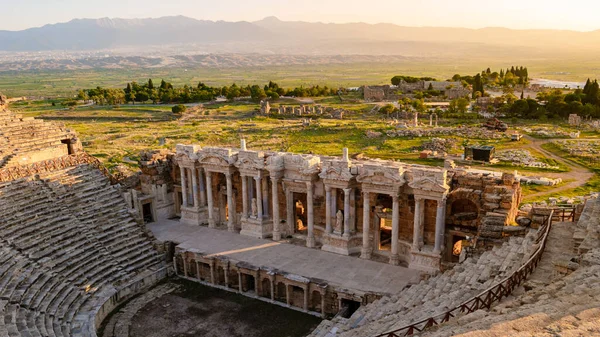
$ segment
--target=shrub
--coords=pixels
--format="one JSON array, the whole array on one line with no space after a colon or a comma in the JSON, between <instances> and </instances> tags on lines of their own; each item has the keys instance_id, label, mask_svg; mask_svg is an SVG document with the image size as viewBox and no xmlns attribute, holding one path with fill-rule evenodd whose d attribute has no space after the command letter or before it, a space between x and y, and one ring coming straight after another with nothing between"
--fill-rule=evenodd
<instances>
[{"instance_id":1,"label":"shrub","mask_svg":"<svg viewBox=\"0 0 600 337\"><path fill-rule=\"evenodd\" d=\"M179 104L172 107L172 112L175 114L180 114L186 111L187 110L186 106L182 104Z\"/></svg>"}]
</instances>

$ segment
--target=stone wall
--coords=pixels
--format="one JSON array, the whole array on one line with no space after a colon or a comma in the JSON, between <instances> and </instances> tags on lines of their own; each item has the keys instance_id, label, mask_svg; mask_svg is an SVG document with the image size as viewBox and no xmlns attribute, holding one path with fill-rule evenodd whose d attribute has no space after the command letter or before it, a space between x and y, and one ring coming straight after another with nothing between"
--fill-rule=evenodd
<instances>
[{"instance_id":1,"label":"stone wall","mask_svg":"<svg viewBox=\"0 0 600 337\"><path fill-rule=\"evenodd\" d=\"M493 174L472 173L460 168L445 169L378 160L350 160L345 152L343 158L247 150L243 143L241 149L206 148L178 145L173 161L175 187L185 195L185 202L173 199L174 209L182 209L182 221L191 224L207 224L211 227L227 226L228 230L251 236L276 240L293 236L305 240L308 247L320 247L324 250L347 255L360 253L362 258L389 258L392 264L404 263L432 273L439 269L440 261L447 259L455 235L492 239L502 238L504 225L513 223L520 200L520 186L511 175L497 176ZM142 191L153 190L146 185ZM148 180L143 178L143 184L148 184Z\"/></svg>"}]
</instances>

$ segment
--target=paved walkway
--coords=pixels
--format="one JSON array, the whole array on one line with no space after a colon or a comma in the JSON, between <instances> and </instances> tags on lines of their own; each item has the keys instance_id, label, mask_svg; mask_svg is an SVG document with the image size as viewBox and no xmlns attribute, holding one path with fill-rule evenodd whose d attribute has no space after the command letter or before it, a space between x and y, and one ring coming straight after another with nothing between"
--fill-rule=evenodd
<instances>
[{"instance_id":1,"label":"paved walkway","mask_svg":"<svg viewBox=\"0 0 600 337\"><path fill-rule=\"evenodd\" d=\"M206 227L186 225L177 221L167 220L160 223L152 223L147 226L154 234L159 241L171 241L177 243L181 249L198 252L204 255L221 255L226 256L234 260L246 262L256 266L266 266L310 278L315 278L325 280L331 284L340 287L368 292L396 293L404 288L408 283L418 283L420 279L420 272L403 267L336 254L294 245L286 243L248 237L218 229L210 229Z\"/></svg>"}]
</instances>

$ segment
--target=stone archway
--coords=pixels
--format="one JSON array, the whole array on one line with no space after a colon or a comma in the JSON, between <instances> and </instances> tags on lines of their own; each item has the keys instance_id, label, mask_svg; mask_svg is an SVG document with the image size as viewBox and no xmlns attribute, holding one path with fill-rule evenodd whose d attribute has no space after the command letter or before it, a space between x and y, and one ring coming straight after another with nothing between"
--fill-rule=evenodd
<instances>
[{"instance_id":1,"label":"stone archway","mask_svg":"<svg viewBox=\"0 0 600 337\"><path fill-rule=\"evenodd\" d=\"M265 298L271 298L271 281L267 278L263 278L262 282L261 283L261 296Z\"/></svg>"},{"instance_id":2,"label":"stone archway","mask_svg":"<svg viewBox=\"0 0 600 337\"><path fill-rule=\"evenodd\" d=\"M479 213L479 207L472 201L463 197L462 199L458 199L452 202L451 207L451 215L455 221L460 221L458 222L466 221L470 221L477 220Z\"/></svg>"}]
</instances>

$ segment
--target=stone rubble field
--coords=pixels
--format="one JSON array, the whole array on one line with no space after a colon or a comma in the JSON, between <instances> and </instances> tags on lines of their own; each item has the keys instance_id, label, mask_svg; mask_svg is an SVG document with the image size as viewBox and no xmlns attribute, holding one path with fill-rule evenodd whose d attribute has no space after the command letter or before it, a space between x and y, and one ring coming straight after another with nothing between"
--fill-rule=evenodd
<instances>
[{"instance_id":1,"label":"stone rubble field","mask_svg":"<svg viewBox=\"0 0 600 337\"><path fill-rule=\"evenodd\" d=\"M559 169L559 167L555 166L539 161L532 155L530 151L526 150L504 150L496 153L495 157L501 161L511 163L518 166L538 168L545 169Z\"/></svg>"},{"instance_id":2,"label":"stone rubble field","mask_svg":"<svg viewBox=\"0 0 600 337\"><path fill-rule=\"evenodd\" d=\"M431 127L429 128L398 128L395 130L390 130L386 132L387 136L392 137L423 137L446 136L455 136L473 139L483 139L488 140L509 138L506 134L500 132L479 127Z\"/></svg>"},{"instance_id":3,"label":"stone rubble field","mask_svg":"<svg viewBox=\"0 0 600 337\"><path fill-rule=\"evenodd\" d=\"M579 140L581 141L573 140L557 140L552 143L554 144L570 154L581 157L595 158L600 159L600 140L591 140L587 141Z\"/></svg>"}]
</instances>

